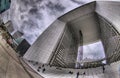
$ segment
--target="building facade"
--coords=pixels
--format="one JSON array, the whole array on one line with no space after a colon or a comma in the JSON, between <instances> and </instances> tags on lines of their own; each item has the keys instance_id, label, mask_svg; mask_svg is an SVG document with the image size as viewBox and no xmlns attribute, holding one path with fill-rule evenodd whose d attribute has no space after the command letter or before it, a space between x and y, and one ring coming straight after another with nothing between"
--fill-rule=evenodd
<instances>
[{"instance_id":1,"label":"building facade","mask_svg":"<svg viewBox=\"0 0 120 78\"><path fill-rule=\"evenodd\" d=\"M36 61L40 63L49 64L54 66L63 67L70 67L74 68L76 64L80 64L81 63L79 63L82 58L83 50L82 46L84 45L93 43L98 41L102 41L104 48L106 57L96 62L90 63L85 63L86 67L88 66L93 67L102 65L102 61L105 60L107 61L107 64L109 64L116 61L120 59L119 57L120 47L120 19L119 17L120 11L119 5L120 3L110 1L108 2L96 1L98 2L92 2L75 9L60 17L48 27L36 41L30 48L26 53L24 56L25 59ZM78 47L80 47L81 45L81 49L79 53L78 51ZM76 56L80 55L79 56L79 57ZM80 67L79 65L77 66Z\"/></svg>"}]
</instances>

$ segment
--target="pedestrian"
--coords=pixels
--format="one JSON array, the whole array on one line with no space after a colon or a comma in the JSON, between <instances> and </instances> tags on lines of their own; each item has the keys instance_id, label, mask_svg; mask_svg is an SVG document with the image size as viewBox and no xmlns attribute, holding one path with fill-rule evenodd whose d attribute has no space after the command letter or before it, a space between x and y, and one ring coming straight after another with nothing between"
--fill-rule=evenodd
<instances>
[{"instance_id":1,"label":"pedestrian","mask_svg":"<svg viewBox=\"0 0 120 78\"><path fill-rule=\"evenodd\" d=\"M73 74L73 72L71 71L68 72L71 74Z\"/></svg>"},{"instance_id":2,"label":"pedestrian","mask_svg":"<svg viewBox=\"0 0 120 78\"><path fill-rule=\"evenodd\" d=\"M105 72L105 68L103 64L103 74Z\"/></svg>"},{"instance_id":3,"label":"pedestrian","mask_svg":"<svg viewBox=\"0 0 120 78\"><path fill-rule=\"evenodd\" d=\"M44 64L41 66L44 67Z\"/></svg>"},{"instance_id":4,"label":"pedestrian","mask_svg":"<svg viewBox=\"0 0 120 78\"><path fill-rule=\"evenodd\" d=\"M82 74L85 75L85 72Z\"/></svg>"},{"instance_id":5,"label":"pedestrian","mask_svg":"<svg viewBox=\"0 0 120 78\"><path fill-rule=\"evenodd\" d=\"M37 69L38 72L41 70Z\"/></svg>"},{"instance_id":6,"label":"pedestrian","mask_svg":"<svg viewBox=\"0 0 120 78\"><path fill-rule=\"evenodd\" d=\"M41 71L44 73L45 72L45 68Z\"/></svg>"},{"instance_id":7,"label":"pedestrian","mask_svg":"<svg viewBox=\"0 0 120 78\"><path fill-rule=\"evenodd\" d=\"M41 69L41 66L39 66L38 69Z\"/></svg>"},{"instance_id":8,"label":"pedestrian","mask_svg":"<svg viewBox=\"0 0 120 78\"><path fill-rule=\"evenodd\" d=\"M79 72L77 72L77 77L76 78L80 77L79 76Z\"/></svg>"}]
</instances>

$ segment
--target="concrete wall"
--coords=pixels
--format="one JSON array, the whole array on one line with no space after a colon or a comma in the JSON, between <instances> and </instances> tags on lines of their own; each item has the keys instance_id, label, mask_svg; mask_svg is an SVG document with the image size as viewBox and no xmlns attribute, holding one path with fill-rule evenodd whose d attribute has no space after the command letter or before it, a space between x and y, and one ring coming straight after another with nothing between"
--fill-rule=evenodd
<instances>
[{"instance_id":1,"label":"concrete wall","mask_svg":"<svg viewBox=\"0 0 120 78\"><path fill-rule=\"evenodd\" d=\"M110 58L106 60L110 63L116 60L120 60L118 58L120 54L119 55L120 48L119 50L120 45L120 41L119 38L120 40L120 35L119 34L111 23L104 18L98 15L100 26L101 34L101 38L104 48L106 55L107 58ZM113 55L114 53L114 57Z\"/></svg>"},{"instance_id":2,"label":"concrete wall","mask_svg":"<svg viewBox=\"0 0 120 78\"><path fill-rule=\"evenodd\" d=\"M66 65L67 63L68 67L73 67L74 69L75 65L77 56L78 47L76 42L75 44L75 38L74 40L72 32L68 29L70 28L66 29L64 37L62 41L62 45L64 46L65 50L64 57L63 55Z\"/></svg>"},{"instance_id":3,"label":"concrete wall","mask_svg":"<svg viewBox=\"0 0 120 78\"><path fill-rule=\"evenodd\" d=\"M28 48L28 50L24 56L24 58L27 58L25 59L36 61L40 63L48 63L51 57L52 53L56 47L57 44L59 40L60 39L65 27L65 23L58 20L56 20L52 25L48 27L36 41L30 48L29 50Z\"/></svg>"},{"instance_id":4,"label":"concrete wall","mask_svg":"<svg viewBox=\"0 0 120 78\"><path fill-rule=\"evenodd\" d=\"M61 39L60 40L59 44L58 45L56 48L55 53L54 51L54 56L52 58L50 62L50 65L61 67L70 67L74 68L75 66L76 59L77 55L77 44L75 44L75 39L74 41L73 36L68 27L67 25Z\"/></svg>"},{"instance_id":5,"label":"concrete wall","mask_svg":"<svg viewBox=\"0 0 120 78\"><path fill-rule=\"evenodd\" d=\"M119 57L120 53L119 55L120 48L119 50L120 44L120 39L119 41L120 37L120 33L119 35L120 31L120 21L119 23L120 19L120 2L109 2L111 1L107 2L109 1L105 2L100 2L102 1L98 2L97 1L96 8L96 12L98 13L100 26L101 30L101 37L104 47L104 48L106 55L107 59L108 57L110 58L106 60L110 63L116 61L120 59Z\"/></svg>"},{"instance_id":6,"label":"concrete wall","mask_svg":"<svg viewBox=\"0 0 120 78\"><path fill-rule=\"evenodd\" d=\"M104 1L97 1L96 4L96 10L95 11L102 16L112 23L119 32L120 32L120 2Z\"/></svg>"},{"instance_id":7,"label":"concrete wall","mask_svg":"<svg viewBox=\"0 0 120 78\"><path fill-rule=\"evenodd\" d=\"M90 2L92 3L89 3L80 7L73 10L60 17L59 20L66 22L68 22L80 17L81 16L85 15L89 13L94 12L95 8L95 2Z\"/></svg>"},{"instance_id":8,"label":"concrete wall","mask_svg":"<svg viewBox=\"0 0 120 78\"><path fill-rule=\"evenodd\" d=\"M97 1L96 4L96 10L95 11L100 15L106 19L106 20L110 22L110 25L115 27L118 32L120 33L120 2L105 1ZM110 65L111 66L106 66L106 75L105 73L106 78L120 78L120 61L116 62L115 62ZM113 60L120 58L119 57L118 58L115 54L113 58L111 59ZM113 45L113 42L112 40L111 42L109 42L109 47L110 46ZM114 54L109 52L112 50L108 51L108 53L109 55ZM109 34L109 35L108 34L105 36L107 36L111 37L109 36L111 34L110 33ZM109 30L107 29L105 32L106 32ZM113 48L116 46L114 45L112 48ZM102 23L100 24L105 24L103 23ZM111 43L112 41L112 44L110 44ZM119 43L118 45L120 45ZM119 55L118 53L117 55Z\"/></svg>"}]
</instances>

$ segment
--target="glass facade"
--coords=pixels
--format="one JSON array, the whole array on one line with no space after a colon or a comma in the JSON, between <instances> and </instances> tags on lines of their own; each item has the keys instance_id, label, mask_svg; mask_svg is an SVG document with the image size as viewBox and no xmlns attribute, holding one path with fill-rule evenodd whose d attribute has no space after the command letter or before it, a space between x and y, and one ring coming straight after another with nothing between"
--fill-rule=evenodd
<instances>
[{"instance_id":1,"label":"glass facade","mask_svg":"<svg viewBox=\"0 0 120 78\"><path fill-rule=\"evenodd\" d=\"M1 13L10 8L10 6L11 0L0 0L0 13Z\"/></svg>"}]
</instances>

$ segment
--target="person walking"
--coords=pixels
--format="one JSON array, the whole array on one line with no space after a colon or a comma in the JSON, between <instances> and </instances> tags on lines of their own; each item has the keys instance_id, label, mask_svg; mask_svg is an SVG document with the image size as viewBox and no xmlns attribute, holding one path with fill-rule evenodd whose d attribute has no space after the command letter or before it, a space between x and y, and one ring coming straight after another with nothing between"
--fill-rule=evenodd
<instances>
[{"instance_id":1,"label":"person walking","mask_svg":"<svg viewBox=\"0 0 120 78\"><path fill-rule=\"evenodd\" d=\"M103 74L105 72L105 68L103 64L102 68L103 66Z\"/></svg>"},{"instance_id":2,"label":"person walking","mask_svg":"<svg viewBox=\"0 0 120 78\"><path fill-rule=\"evenodd\" d=\"M44 73L45 72L45 68L41 71Z\"/></svg>"},{"instance_id":3,"label":"person walking","mask_svg":"<svg viewBox=\"0 0 120 78\"><path fill-rule=\"evenodd\" d=\"M77 72L77 74L76 78L80 77L79 76L79 72Z\"/></svg>"}]
</instances>

